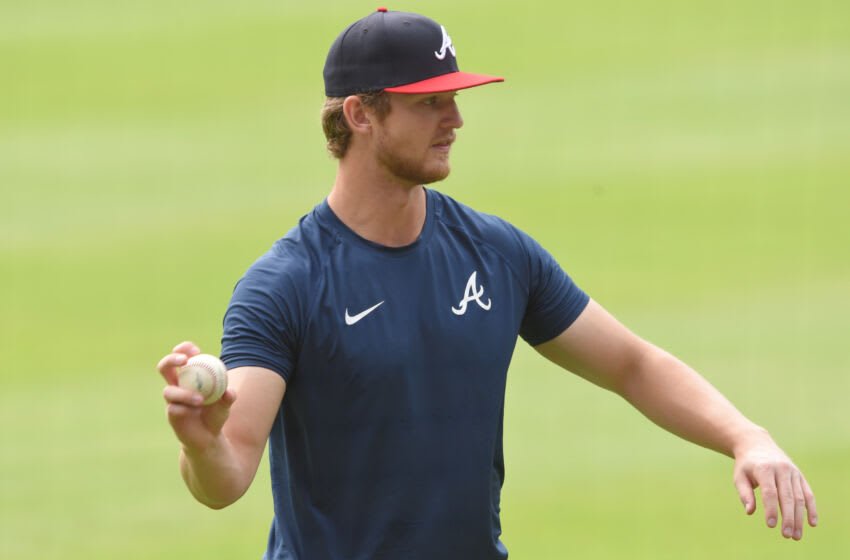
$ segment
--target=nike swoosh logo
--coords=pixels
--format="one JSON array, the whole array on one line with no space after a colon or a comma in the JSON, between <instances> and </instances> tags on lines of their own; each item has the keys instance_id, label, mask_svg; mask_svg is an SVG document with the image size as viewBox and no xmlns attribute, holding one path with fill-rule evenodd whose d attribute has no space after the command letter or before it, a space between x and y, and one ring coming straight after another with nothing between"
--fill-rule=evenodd
<instances>
[{"instance_id":1,"label":"nike swoosh logo","mask_svg":"<svg viewBox=\"0 0 850 560\"><path fill-rule=\"evenodd\" d=\"M349 315L347 307L345 313L345 321L346 325L353 325L358 322L380 306L385 302L383 300L375 305L353 316Z\"/></svg>"}]
</instances>

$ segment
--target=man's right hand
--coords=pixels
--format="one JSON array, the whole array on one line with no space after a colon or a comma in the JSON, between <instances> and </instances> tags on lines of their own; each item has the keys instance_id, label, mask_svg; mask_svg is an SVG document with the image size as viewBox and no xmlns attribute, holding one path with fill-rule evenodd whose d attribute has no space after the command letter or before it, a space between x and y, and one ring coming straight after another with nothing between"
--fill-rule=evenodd
<instances>
[{"instance_id":1,"label":"man's right hand","mask_svg":"<svg viewBox=\"0 0 850 560\"><path fill-rule=\"evenodd\" d=\"M159 362L158 369L167 383L163 393L167 406L168 420L182 446L180 461L180 472L189 490L198 501L212 508L225 507L238 499L248 488L255 475L274 420L279 410L286 388L283 377L273 371L259 367L238 367L228 371L228 388L220 400L204 407L200 394L178 386L178 372L190 357L200 353L200 349L192 342L183 342Z\"/></svg>"},{"instance_id":2,"label":"man's right hand","mask_svg":"<svg viewBox=\"0 0 850 560\"><path fill-rule=\"evenodd\" d=\"M167 404L167 414L168 420L178 439L182 444L185 452L191 454L202 453L212 448L217 442L232 405L236 399L236 394L231 388L226 391L220 400L207 406L202 405L203 398L199 393L178 386L178 372L190 357L202 352L194 343L186 341L177 345L170 354L163 357L159 362L157 368L167 383L162 393Z\"/></svg>"}]
</instances>

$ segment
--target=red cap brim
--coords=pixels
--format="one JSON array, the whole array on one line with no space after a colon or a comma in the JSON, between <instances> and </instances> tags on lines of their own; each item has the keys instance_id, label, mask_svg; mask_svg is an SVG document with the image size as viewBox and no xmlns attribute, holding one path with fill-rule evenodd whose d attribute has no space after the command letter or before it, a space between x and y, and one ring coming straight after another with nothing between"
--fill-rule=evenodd
<instances>
[{"instance_id":1,"label":"red cap brim","mask_svg":"<svg viewBox=\"0 0 850 560\"><path fill-rule=\"evenodd\" d=\"M503 82L505 78L493 76L460 72L452 72L417 82L393 87L385 88L384 91L393 93L410 94L417 94L438 93L465 89L496 82Z\"/></svg>"}]
</instances>

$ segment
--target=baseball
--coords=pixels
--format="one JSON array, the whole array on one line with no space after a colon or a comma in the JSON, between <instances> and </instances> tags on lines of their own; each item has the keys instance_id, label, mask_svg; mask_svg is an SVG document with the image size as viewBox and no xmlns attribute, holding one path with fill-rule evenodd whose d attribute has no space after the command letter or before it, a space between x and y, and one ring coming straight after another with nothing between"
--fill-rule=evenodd
<instances>
[{"instance_id":1,"label":"baseball","mask_svg":"<svg viewBox=\"0 0 850 560\"><path fill-rule=\"evenodd\" d=\"M203 405L209 405L219 400L227 388L227 370L223 362L213 355L207 354L199 354L190 358L180 370L178 376L178 385L197 392L204 396Z\"/></svg>"}]
</instances>

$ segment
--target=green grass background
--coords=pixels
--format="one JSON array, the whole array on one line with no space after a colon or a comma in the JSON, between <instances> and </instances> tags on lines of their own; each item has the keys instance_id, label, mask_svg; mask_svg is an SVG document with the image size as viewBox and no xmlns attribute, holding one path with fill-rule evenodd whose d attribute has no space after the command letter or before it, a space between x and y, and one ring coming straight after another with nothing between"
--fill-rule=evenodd
<instances>
[{"instance_id":1,"label":"green grass background","mask_svg":"<svg viewBox=\"0 0 850 560\"><path fill-rule=\"evenodd\" d=\"M848 329L850 312L850 4L836 0L515 2L409 1L390 8L426 12L449 28L463 69L505 75L507 83L461 93L465 123L455 147L453 175L437 188L482 210L497 213L530 232L555 254L577 282L633 329L691 363L779 441L805 471L818 496L822 525L794 544L743 513L731 481L732 461L663 433L619 399L549 365L521 343L509 376L505 436L508 474L503 496L504 539L514 559L844 558L850 556L850 454ZM176 472L176 444L165 419L155 362L179 340L190 339L217 353L221 317L233 285L248 265L328 192L336 166L325 154L317 116L322 98L321 68L328 45L345 25L374 9L374 4L348 1L136 2L95 0L0 2L0 558L260 558L272 513L266 464L244 499L224 511L212 512L193 502Z\"/></svg>"}]
</instances>

